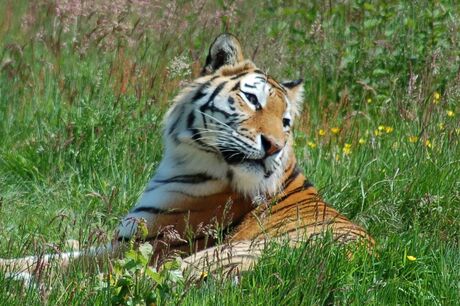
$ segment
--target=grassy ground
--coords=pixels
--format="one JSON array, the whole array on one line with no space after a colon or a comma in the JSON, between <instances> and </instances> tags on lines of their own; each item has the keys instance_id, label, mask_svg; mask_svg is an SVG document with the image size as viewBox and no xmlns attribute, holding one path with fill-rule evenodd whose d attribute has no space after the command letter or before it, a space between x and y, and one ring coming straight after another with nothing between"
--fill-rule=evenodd
<instances>
[{"instance_id":1,"label":"grassy ground","mask_svg":"<svg viewBox=\"0 0 460 306\"><path fill-rule=\"evenodd\" d=\"M106 241L119 220L134 203L161 158L161 117L182 82L189 80L204 57L210 42L220 32L229 31L239 36L249 57L279 79L305 78L306 95L303 115L296 129L296 153L305 172L320 189L325 199L344 214L369 230L376 239L378 258L360 251L349 261L343 251L327 243L321 246L307 246L294 250L273 246L253 271L245 275L239 282L211 279L197 287L174 278L173 273L161 275L160 279L140 275L119 263L113 279L133 281L127 285L103 280L79 267L45 280L42 288L27 287L0 274L0 304L106 304L122 296L127 296L126 304L147 300L159 303L275 305L282 304L439 304L446 305L459 303L460 295L460 8L456 1L389 1L307 1L218 1L212 4L202 1L145 2L101 1L96 5L90 1L0 1L0 257L13 257L65 249L65 240L76 239L83 246Z\"/></svg>"}]
</instances>

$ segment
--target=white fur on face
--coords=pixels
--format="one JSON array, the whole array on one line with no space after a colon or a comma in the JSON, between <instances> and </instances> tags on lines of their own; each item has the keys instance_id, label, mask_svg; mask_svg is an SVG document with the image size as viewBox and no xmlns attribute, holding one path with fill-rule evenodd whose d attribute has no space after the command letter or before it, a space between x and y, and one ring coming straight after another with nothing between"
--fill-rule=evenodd
<instances>
[{"instance_id":1,"label":"white fur on face","mask_svg":"<svg viewBox=\"0 0 460 306\"><path fill-rule=\"evenodd\" d=\"M182 127L177 133L180 143L189 145L199 149L199 145L204 145L203 150L216 150L216 159L220 161L222 166L227 168L226 180L231 184L234 190L251 197L266 193L273 194L278 191L284 168L289 153L287 147L274 155L265 158L265 151L262 145L259 133L250 138L238 132L238 124L231 121L237 116L239 120L248 119L252 115L242 111L229 103L229 95L225 93L235 84L230 82L226 84L218 94L213 95L217 86L207 88L203 93L200 99L191 103L183 104L179 111L175 112L177 116L183 116L178 126ZM271 86L263 75L256 73L250 73L240 80L240 91L236 94L256 113L256 106L248 98L248 94L256 97L261 109L267 106ZM218 153L227 150L241 152L245 157L240 163L229 163ZM203 171L212 173L216 167L209 167L205 164L201 164ZM285 116L292 121L289 107L285 112ZM168 141L168 145L175 146L174 142ZM193 121L192 125L187 127L187 122ZM174 117L174 112L169 116ZM198 139L201 144L196 144Z\"/></svg>"},{"instance_id":2,"label":"white fur on face","mask_svg":"<svg viewBox=\"0 0 460 306\"><path fill-rule=\"evenodd\" d=\"M244 162L240 164L229 166L233 174L232 185L235 190L252 198L267 194L272 195L276 194L280 189L283 172L291 150L288 146L287 146L278 153L267 158L262 162L263 166L259 164L254 164L250 162Z\"/></svg>"},{"instance_id":3,"label":"white fur on face","mask_svg":"<svg viewBox=\"0 0 460 306\"><path fill-rule=\"evenodd\" d=\"M270 86L267 82L266 78L261 76L260 74L249 74L243 78L240 83L240 91L239 96L247 103L250 108L255 112L256 108L253 103L250 102L245 94L246 93L256 95L258 102L263 109L266 105L269 94Z\"/></svg>"}]
</instances>

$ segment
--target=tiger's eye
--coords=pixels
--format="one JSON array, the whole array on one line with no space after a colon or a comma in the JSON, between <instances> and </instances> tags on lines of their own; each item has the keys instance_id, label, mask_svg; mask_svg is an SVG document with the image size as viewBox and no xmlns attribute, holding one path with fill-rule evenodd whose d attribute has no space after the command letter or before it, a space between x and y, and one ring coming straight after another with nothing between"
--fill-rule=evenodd
<instances>
[{"instance_id":1,"label":"tiger's eye","mask_svg":"<svg viewBox=\"0 0 460 306\"><path fill-rule=\"evenodd\" d=\"M287 118L283 118L283 127L290 127L291 121L291 120Z\"/></svg>"},{"instance_id":2,"label":"tiger's eye","mask_svg":"<svg viewBox=\"0 0 460 306\"><path fill-rule=\"evenodd\" d=\"M249 93L243 92L248 101L255 106L256 110L257 110L261 109L261 105L259 104L257 96L253 94Z\"/></svg>"}]
</instances>

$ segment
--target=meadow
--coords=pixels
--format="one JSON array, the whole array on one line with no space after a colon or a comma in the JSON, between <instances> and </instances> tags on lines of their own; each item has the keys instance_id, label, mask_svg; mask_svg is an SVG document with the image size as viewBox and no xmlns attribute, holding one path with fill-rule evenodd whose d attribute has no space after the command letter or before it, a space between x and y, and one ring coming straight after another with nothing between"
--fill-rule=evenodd
<instances>
[{"instance_id":1,"label":"meadow","mask_svg":"<svg viewBox=\"0 0 460 306\"><path fill-rule=\"evenodd\" d=\"M196 286L174 273L175 263L171 261L161 272L143 273L144 255L132 256L135 266L118 260L100 273L89 273L79 265L65 272L52 267L39 272L38 283L29 285L12 279L0 271L0 305L106 305L181 304L192 305L389 305L404 304L427 305L455 305L460 298L460 5L457 1L368 1L356 0L334 1L223 1L63 0L12 1L0 0L0 259L67 250L71 238L83 247L108 242L120 218L133 206L162 157L162 116L180 87L195 76L214 37L225 30L238 36L249 58L278 79L305 79L304 110L295 128L296 154L303 170L328 202L349 218L366 228L376 241L375 255L360 250L350 259L345 250L329 242L292 249L277 245L270 246L254 270L230 280L211 276Z\"/></svg>"}]
</instances>

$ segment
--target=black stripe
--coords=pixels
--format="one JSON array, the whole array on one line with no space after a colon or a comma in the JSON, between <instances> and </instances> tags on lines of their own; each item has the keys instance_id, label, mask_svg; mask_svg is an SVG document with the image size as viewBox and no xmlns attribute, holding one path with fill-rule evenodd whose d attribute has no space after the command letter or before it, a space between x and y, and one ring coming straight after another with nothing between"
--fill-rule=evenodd
<instances>
[{"instance_id":1,"label":"black stripe","mask_svg":"<svg viewBox=\"0 0 460 306\"><path fill-rule=\"evenodd\" d=\"M246 71L245 72L238 74L232 77L231 80L235 80L242 77L243 76L244 76L250 72Z\"/></svg>"},{"instance_id":2,"label":"black stripe","mask_svg":"<svg viewBox=\"0 0 460 306\"><path fill-rule=\"evenodd\" d=\"M181 116L178 116L178 118L176 120L171 126L168 132L170 134L172 134L177 126L181 118Z\"/></svg>"},{"instance_id":3,"label":"black stripe","mask_svg":"<svg viewBox=\"0 0 460 306\"><path fill-rule=\"evenodd\" d=\"M208 94L204 90L210 86L210 81L203 83L199 88L195 94L192 99L192 102L194 102L201 99L202 98Z\"/></svg>"},{"instance_id":4,"label":"black stripe","mask_svg":"<svg viewBox=\"0 0 460 306\"><path fill-rule=\"evenodd\" d=\"M144 190L144 193L150 192L157 188L158 187L160 186L151 186L153 187L149 187Z\"/></svg>"},{"instance_id":5,"label":"black stripe","mask_svg":"<svg viewBox=\"0 0 460 306\"><path fill-rule=\"evenodd\" d=\"M306 206L304 205L315 204L315 208L317 211L318 207L316 207L319 203L323 203L324 204L319 198L315 198L313 199L304 199L297 202L294 202L289 205L284 206L275 211L278 215L281 212L291 209L297 208L297 210L305 209L309 209L311 208L310 206ZM317 212L318 211L313 212L316 214Z\"/></svg>"},{"instance_id":6,"label":"black stripe","mask_svg":"<svg viewBox=\"0 0 460 306\"><path fill-rule=\"evenodd\" d=\"M237 137L233 137L232 135L232 139L234 143L235 144L240 145L243 149L244 150L252 147L251 146L251 145L245 142L244 139L245 137L239 133L235 130L239 136Z\"/></svg>"},{"instance_id":7,"label":"black stripe","mask_svg":"<svg viewBox=\"0 0 460 306\"><path fill-rule=\"evenodd\" d=\"M201 133L196 129L190 129L192 133L192 139L202 145L204 145L204 143L200 140L201 136Z\"/></svg>"},{"instance_id":8,"label":"black stripe","mask_svg":"<svg viewBox=\"0 0 460 306\"><path fill-rule=\"evenodd\" d=\"M247 84L244 84L245 87L252 88L256 88L256 86Z\"/></svg>"},{"instance_id":9,"label":"black stripe","mask_svg":"<svg viewBox=\"0 0 460 306\"><path fill-rule=\"evenodd\" d=\"M201 90L200 90L193 96L192 100L195 101L202 99L205 95L206 96L207 93Z\"/></svg>"},{"instance_id":10,"label":"black stripe","mask_svg":"<svg viewBox=\"0 0 460 306\"><path fill-rule=\"evenodd\" d=\"M202 105L200 108L200 109L202 120L204 128L206 129L208 128L206 120L205 113Z\"/></svg>"},{"instance_id":11,"label":"black stripe","mask_svg":"<svg viewBox=\"0 0 460 306\"><path fill-rule=\"evenodd\" d=\"M273 85L273 86L277 89L281 90L286 96L287 92L285 88L279 84L276 80L271 77L269 77L269 80L273 82L269 84Z\"/></svg>"},{"instance_id":12,"label":"black stripe","mask_svg":"<svg viewBox=\"0 0 460 306\"><path fill-rule=\"evenodd\" d=\"M314 185L307 181L304 181L303 185L292 190L284 196L277 200L277 203L283 202L291 196L299 192L306 190Z\"/></svg>"},{"instance_id":13,"label":"black stripe","mask_svg":"<svg viewBox=\"0 0 460 306\"><path fill-rule=\"evenodd\" d=\"M249 120L250 118L251 117L246 117L248 118L240 119L239 123L241 124Z\"/></svg>"},{"instance_id":14,"label":"black stripe","mask_svg":"<svg viewBox=\"0 0 460 306\"><path fill-rule=\"evenodd\" d=\"M216 107L213 101L210 100L205 104L200 107L200 111L202 114L203 118L203 120L205 123L205 127L206 129L206 122L205 122L204 117L205 116L203 113L207 112L205 111L217 112L222 113L227 119L232 117L236 116L236 115L229 113L221 109ZM232 108L229 104L230 108L236 109L233 106ZM212 119L214 118L209 118Z\"/></svg>"},{"instance_id":15,"label":"black stripe","mask_svg":"<svg viewBox=\"0 0 460 306\"><path fill-rule=\"evenodd\" d=\"M218 95L223 88L227 82L228 81L224 81L216 87L216 88L210 96L208 100L205 104L200 107L200 111L203 113L204 113L206 109L211 108L211 109L215 109L223 113L224 113L225 116L228 116L229 114L220 110L216 108L215 107L212 102L213 102L214 98ZM202 114L204 126L206 129L207 127L206 121L204 117L204 114Z\"/></svg>"},{"instance_id":16,"label":"black stripe","mask_svg":"<svg viewBox=\"0 0 460 306\"><path fill-rule=\"evenodd\" d=\"M190 129L192 133L192 139L200 146L200 150L210 153L216 153L217 149L213 147L209 145L208 145L202 141L201 140L201 133L196 129Z\"/></svg>"},{"instance_id":17,"label":"black stripe","mask_svg":"<svg viewBox=\"0 0 460 306\"><path fill-rule=\"evenodd\" d=\"M240 89L240 81L238 81L231 90L232 91L236 91Z\"/></svg>"},{"instance_id":18,"label":"black stripe","mask_svg":"<svg viewBox=\"0 0 460 306\"><path fill-rule=\"evenodd\" d=\"M295 168L297 166L297 162L295 160L293 164L292 162L289 166L290 167L285 168L284 171L285 174L290 173L294 167Z\"/></svg>"},{"instance_id":19,"label":"black stripe","mask_svg":"<svg viewBox=\"0 0 460 306\"><path fill-rule=\"evenodd\" d=\"M174 121L174 122L169 129L169 134L172 134L181 120L182 118L183 117L179 115L179 117L178 115L176 121ZM181 114L183 110L181 111L178 110L177 112L180 114Z\"/></svg>"},{"instance_id":20,"label":"black stripe","mask_svg":"<svg viewBox=\"0 0 460 306\"><path fill-rule=\"evenodd\" d=\"M178 214L187 213L185 212L180 210L168 209L162 209L154 207L138 207L133 209L132 213L145 212L152 214Z\"/></svg>"},{"instance_id":21,"label":"black stripe","mask_svg":"<svg viewBox=\"0 0 460 306\"><path fill-rule=\"evenodd\" d=\"M194 122L195 116L193 111L188 115L187 120L187 127L189 130L192 126Z\"/></svg>"},{"instance_id":22,"label":"black stripe","mask_svg":"<svg viewBox=\"0 0 460 306\"><path fill-rule=\"evenodd\" d=\"M172 134L181 120L181 115L179 115L176 120L170 127L169 131L167 132L170 134ZM175 107L173 112L179 112L177 113L181 114L181 111L177 110L175 110L179 107L177 106Z\"/></svg>"},{"instance_id":23,"label":"black stripe","mask_svg":"<svg viewBox=\"0 0 460 306\"><path fill-rule=\"evenodd\" d=\"M197 184L205 182L211 180L216 180L216 179L210 176L203 173L198 173L200 174L182 175L173 177L168 179L160 180L154 180L155 183L165 184L172 183L195 184ZM159 187L158 185L156 186L149 187L143 192L145 193L150 192Z\"/></svg>"},{"instance_id":24,"label":"black stripe","mask_svg":"<svg viewBox=\"0 0 460 306\"><path fill-rule=\"evenodd\" d=\"M175 176L167 179L163 179L161 180L155 179L154 182L159 183L167 184L168 183L176 183L193 184L197 184L205 182L211 180L216 180L215 178L204 173L196 173L198 174L181 175Z\"/></svg>"},{"instance_id":25,"label":"black stripe","mask_svg":"<svg viewBox=\"0 0 460 306\"><path fill-rule=\"evenodd\" d=\"M285 189L299 176L301 172L300 168L296 165L294 165L294 169L289 176L283 183L282 188Z\"/></svg>"},{"instance_id":26,"label":"black stripe","mask_svg":"<svg viewBox=\"0 0 460 306\"><path fill-rule=\"evenodd\" d=\"M231 113L229 113L223 110L218 108L212 103L209 107L210 111L214 113L219 113L223 114L226 119L228 119L234 117L235 115ZM217 121L215 122L220 123L216 120L213 121ZM201 110L204 111L204 110L205 109Z\"/></svg>"},{"instance_id":27,"label":"black stripe","mask_svg":"<svg viewBox=\"0 0 460 306\"><path fill-rule=\"evenodd\" d=\"M232 126L234 126L236 122L237 124L238 122L239 116L235 114L233 114L231 119L230 117L227 122L227 125Z\"/></svg>"},{"instance_id":28,"label":"black stripe","mask_svg":"<svg viewBox=\"0 0 460 306\"><path fill-rule=\"evenodd\" d=\"M208 102L212 101L220 92L223 88L227 82L228 81L225 81L223 82L217 86L213 93L211 95L208 100Z\"/></svg>"}]
</instances>

